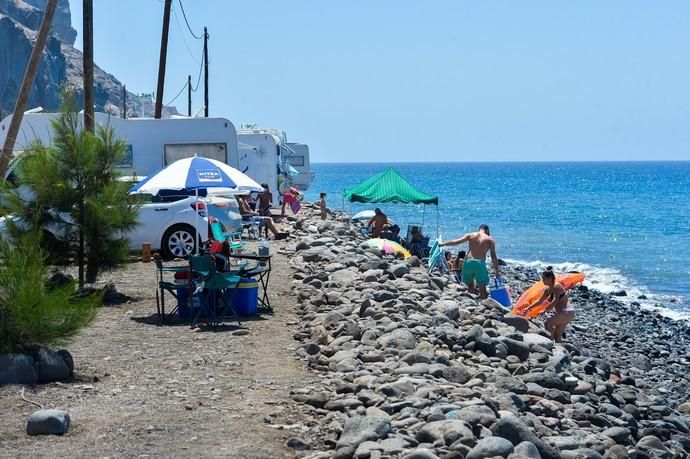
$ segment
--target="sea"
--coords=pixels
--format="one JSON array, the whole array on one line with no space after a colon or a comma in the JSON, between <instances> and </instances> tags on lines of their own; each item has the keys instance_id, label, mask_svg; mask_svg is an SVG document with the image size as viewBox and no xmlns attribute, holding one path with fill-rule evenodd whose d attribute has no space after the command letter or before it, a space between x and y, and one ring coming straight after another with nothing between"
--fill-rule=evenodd
<instances>
[{"instance_id":1,"label":"sea","mask_svg":"<svg viewBox=\"0 0 690 459\"><path fill-rule=\"evenodd\" d=\"M586 275L586 285L604 292L626 294L617 298L626 303L635 302L678 320L690 320L690 162L558 162L426 163L312 163L315 178L305 196L306 200L317 200L320 192L326 192L328 207L352 214L379 207L402 228L403 236L409 224L423 224L423 232L433 238L438 234L444 240L453 239L486 223L496 241L498 258L540 268L551 265L558 271L583 271ZM414 186L439 198L439 205L361 204L344 202L342 191L389 167L394 167Z\"/></svg>"}]
</instances>

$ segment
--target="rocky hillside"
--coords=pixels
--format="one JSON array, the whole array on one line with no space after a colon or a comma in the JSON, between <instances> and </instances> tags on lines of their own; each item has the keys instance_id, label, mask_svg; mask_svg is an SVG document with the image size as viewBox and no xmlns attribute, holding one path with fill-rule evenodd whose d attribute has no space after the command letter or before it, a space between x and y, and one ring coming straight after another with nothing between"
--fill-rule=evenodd
<instances>
[{"instance_id":1,"label":"rocky hillside","mask_svg":"<svg viewBox=\"0 0 690 459\"><path fill-rule=\"evenodd\" d=\"M4 117L13 111L20 86L47 0L0 0L0 111ZM56 111L59 107L59 98L60 88L65 85L71 86L77 89L78 98L83 101L82 80L82 53L74 47L77 32L71 25L71 14L68 0L59 0L51 31L51 36L45 49L41 65L32 90L28 106L30 108L41 106L47 111ZM96 65L94 78L96 110L120 116L121 112L123 83ZM128 91L128 114L140 116L143 111L147 115L153 115L153 104L151 100L138 97ZM164 107L164 117L177 113L174 107Z\"/></svg>"}]
</instances>

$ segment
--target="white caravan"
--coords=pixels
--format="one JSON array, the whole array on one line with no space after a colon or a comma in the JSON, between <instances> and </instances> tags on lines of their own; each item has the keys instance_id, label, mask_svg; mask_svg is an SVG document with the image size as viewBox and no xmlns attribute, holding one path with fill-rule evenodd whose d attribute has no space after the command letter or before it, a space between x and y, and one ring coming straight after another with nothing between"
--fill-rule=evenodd
<instances>
[{"instance_id":1,"label":"white caravan","mask_svg":"<svg viewBox=\"0 0 690 459\"><path fill-rule=\"evenodd\" d=\"M279 181L282 156L285 149L284 133L271 129L239 129L238 134L239 165L238 169L251 177L260 184L266 183L273 194L273 200L272 205L275 207L279 206L281 184Z\"/></svg>"},{"instance_id":2,"label":"white caravan","mask_svg":"<svg viewBox=\"0 0 690 459\"><path fill-rule=\"evenodd\" d=\"M309 145L301 143L289 142L287 146L291 153L287 158L288 163L300 174L291 177L292 184L298 189L303 191L307 190L313 180L314 175L310 168Z\"/></svg>"},{"instance_id":3,"label":"white caravan","mask_svg":"<svg viewBox=\"0 0 690 459\"><path fill-rule=\"evenodd\" d=\"M171 118L167 119L137 118L124 119L97 112L95 115L96 123L105 126L112 126L117 137L125 140L127 148L125 157L117 167L125 175L147 176L163 168L177 160L196 155L219 160L238 169L237 133L234 126L229 120L222 118ZM51 144L52 130L50 121L60 115L56 113L25 113L14 148L14 158L18 157L33 141L38 140L47 145ZM12 116L9 116L0 122L0 147L4 142Z\"/></svg>"}]
</instances>

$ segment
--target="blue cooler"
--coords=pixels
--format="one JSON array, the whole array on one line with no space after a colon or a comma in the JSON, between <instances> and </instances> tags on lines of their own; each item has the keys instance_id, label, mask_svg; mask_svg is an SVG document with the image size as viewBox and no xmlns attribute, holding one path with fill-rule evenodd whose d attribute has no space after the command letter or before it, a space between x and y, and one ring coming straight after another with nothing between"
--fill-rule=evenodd
<instances>
[{"instance_id":1,"label":"blue cooler","mask_svg":"<svg viewBox=\"0 0 690 459\"><path fill-rule=\"evenodd\" d=\"M510 307L512 303L508 287L503 284L499 279L496 279L494 288L490 288L490 297L506 308Z\"/></svg>"},{"instance_id":2,"label":"blue cooler","mask_svg":"<svg viewBox=\"0 0 690 459\"><path fill-rule=\"evenodd\" d=\"M191 318L191 311L188 305L189 299L189 291L186 283L177 287L178 303L178 316L181 318ZM199 310L199 298L192 298L193 309L195 313Z\"/></svg>"},{"instance_id":3,"label":"blue cooler","mask_svg":"<svg viewBox=\"0 0 690 459\"><path fill-rule=\"evenodd\" d=\"M238 315L254 315L257 313L258 295L258 283L256 279L250 278L242 278L236 289L229 291L227 295L231 295L232 304Z\"/></svg>"}]
</instances>

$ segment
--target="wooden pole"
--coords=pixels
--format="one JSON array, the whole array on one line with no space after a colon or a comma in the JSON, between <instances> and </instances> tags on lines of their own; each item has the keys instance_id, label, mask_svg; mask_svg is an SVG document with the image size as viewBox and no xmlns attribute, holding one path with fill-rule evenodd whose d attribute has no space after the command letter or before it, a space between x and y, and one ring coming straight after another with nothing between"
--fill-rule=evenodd
<instances>
[{"instance_id":1,"label":"wooden pole","mask_svg":"<svg viewBox=\"0 0 690 459\"><path fill-rule=\"evenodd\" d=\"M208 109L209 102L208 97L209 93L208 66L208 44L207 46L208 39L208 35L207 28L205 25L204 30L204 46L203 48L204 60L204 112L206 119L209 115L209 107Z\"/></svg>"},{"instance_id":2,"label":"wooden pole","mask_svg":"<svg viewBox=\"0 0 690 459\"><path fill-rule=\"evenodd\" d=\"M14 111L7 134L0 159L0 179L4 180L12 155L16 139L23 117L34 80L39 67L42 54L49 35L50 28L57 5L57 0L48 0L43 16L37 38L27 65L15 106Z\"/></svg>"},{"instance_id":3,"label":"wooden pole","mask_svg":"<svg viewBox=\"0 0 690 459\"><path fill-rule=\"evenodd\" d=\"M187 106L188 110L187 111L187 116L191 118L192 102L192 94L191 79L191 75L188 75L187 90L188 101Z\"/></svg>"},{"instance_id":4,"label":"wooden pole","mask_svg":"<svg viewBox=\"0 0 690 459\"><path fill-rule=\"evenodd\" d=\"M164 90L165 72L167 53L168 35L172 0L165 0L164 13L161 42L160 53L157 89L156 93L155 112L154 117L159 120L162 115L162 110Z\"/></svg>"},{"instance_id":5,"label":"wooden pole","mask_svg":"<svg viewBox=\"0 0 690 459\"><path fill-rule=\"evenodd\" d=\"M83 75L84 97L84 123L85 129L93 133L95 132L94 95L94 90L93 86L94 80L93 38L93 0L83 0Z\"/></svg>"}]
</instances>

